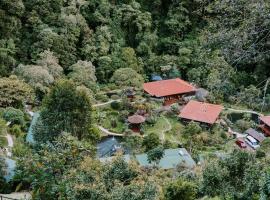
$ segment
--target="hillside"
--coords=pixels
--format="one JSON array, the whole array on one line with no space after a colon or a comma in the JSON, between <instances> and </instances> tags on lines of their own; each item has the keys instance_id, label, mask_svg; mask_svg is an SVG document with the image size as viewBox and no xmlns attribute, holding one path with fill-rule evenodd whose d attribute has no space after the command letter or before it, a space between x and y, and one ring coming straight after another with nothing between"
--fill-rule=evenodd
<instances>
[{"instance_id":1,"label":"hillside","mask_svg":"<svg viewBox=\"0 0 270 200\"><path fill-rule=\"evenodd\" d=\"M269 1L224 0L19 0L0 0L0 193L25 192L31 194L32 199L151 200L205 200L222 199L245 200L266 200L270 198L269 172L270 152L270 59L270 5Z\"/></svg>"}]
</instances>

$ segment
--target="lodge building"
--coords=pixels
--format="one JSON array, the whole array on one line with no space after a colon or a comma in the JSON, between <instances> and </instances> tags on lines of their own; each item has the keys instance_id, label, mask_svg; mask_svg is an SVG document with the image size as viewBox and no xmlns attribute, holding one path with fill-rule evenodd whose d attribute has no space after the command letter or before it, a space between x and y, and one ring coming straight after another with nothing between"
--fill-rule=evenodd
<instances>
[{"instance_id":1,"label":"lodge building","mask_svg":"<svg viewBox=\"0 0 270 200\"><path fill-rule=\"evenodd\" d=\"M196 91L196 88L190 84L185 81L178 78L175 79L163 80L145 83L143 85L144 92L155 98L163 98L164 100L164 105L166 106L175 103L179 102L184 96L188 96L195 95Z\"/></svg>"}]
</instances>

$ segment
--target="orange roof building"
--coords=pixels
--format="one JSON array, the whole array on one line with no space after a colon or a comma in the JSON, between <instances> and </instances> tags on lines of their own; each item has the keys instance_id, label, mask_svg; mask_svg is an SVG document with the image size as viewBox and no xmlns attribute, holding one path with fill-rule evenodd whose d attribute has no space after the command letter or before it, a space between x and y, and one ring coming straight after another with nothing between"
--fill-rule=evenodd
<instances>
[{"instance_id":1,"label":"orange roof building","mask_svg":"<svg viewBox=\"0 0 270 200\"><path fill-rule=\"evenodd\" d=\"M223 106L219 105L212 104L191 100L182 110L179 116L180 118L193 121L200 122L212 125L213 124L215 123L223 109Z\"/></svg>"},{"instance_id":2,"label":"orange roof building","mask_svg":"<svg viewBox=\"0 0 270 200\"><path fill-rule=\"evenodd\" d=\"M158 97L162 97L180 94L190 93L191 92L195 92L196 90L194 87L185 81L178 78L174 79L173 79L157 81L152 82L144 83L143 87L145 92L149 93L152 96Z\"/></svg>"},{"instance_id":3,"label":"orange roof building","mask_svg":"<svg viewBox=\"0 0 270 200\"><path fill-rule=\"evenodd\" d=\"M164 97L165 99L165 104L169 104L174 103L178 100L184 95L194 95L196 91L196 88L187 82L178 78L174 79L164 80L145 83L144 82L143 87L144 91L154 97L161 98L159 97Z\"/></svg>"},{"instance_id":4,"label":"orange roof building","mask_svg":"<svg viewBox=\"0 0 270 200\"><path fill-rule=\"evenodd\" d=\"M265 135L270 136L270 116L262 116L259 118L261 123L260 127L265 134Z\"/></svg>"}]
</instances>

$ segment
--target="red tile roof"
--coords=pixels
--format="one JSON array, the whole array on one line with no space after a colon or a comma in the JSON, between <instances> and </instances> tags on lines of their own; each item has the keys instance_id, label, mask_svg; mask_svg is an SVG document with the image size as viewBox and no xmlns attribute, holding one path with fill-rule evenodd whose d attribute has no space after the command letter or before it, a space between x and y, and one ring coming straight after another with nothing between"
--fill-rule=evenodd
<instances>
[{"instance_id":1,"label":"red tile roof","mask_svg":"<svg viewBox=\"0 0 270 200\"><path fill-rule=\"evenodd\" d=\"M152 96L158 97L171 96L169 95L183 94L191 92L195 92L196 90L194 87L185 81L178 78L174 79L166 80L164 80L152 82L144 83L143 87L145 92L149 93Z\"/></svg>"},{"instance_id":2,"label":"red tile roof","mask_svg":"<svg viewBox=\"0 0 270 200\"><path fill-rule=\"evenodd\" d=\"M261 119L260 120L265 124L268 126L270 126L270 116L263 116L259 118Z\"/></svg>"},{"instance_id":3,"label":"red tile roof","mask_svg":"<svg viewBox=\"0 0 270 200\"><path fill-rule=\"evenodd\" d=\"M223 108L221 105L218 105L200 102L191 100L182 110L179 116L181 118L182 118L199 122L203 122L209 124L213 124L215 123Z\"/></svg>"}]
</instances>

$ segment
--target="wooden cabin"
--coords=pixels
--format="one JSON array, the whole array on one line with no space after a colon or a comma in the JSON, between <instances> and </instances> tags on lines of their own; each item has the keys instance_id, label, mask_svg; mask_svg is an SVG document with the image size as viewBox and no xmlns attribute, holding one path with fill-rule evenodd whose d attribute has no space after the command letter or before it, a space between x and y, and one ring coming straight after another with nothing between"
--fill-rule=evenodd
<instances>
[{"instance_id":1,"label":"wooden cabin","mask_svg":"<svg viewBox=\"0 0 270 200\"><path fill-rule=\"evenodd\" d=\"M193 121L208 125L209 126L213 125L217 120L218 119L221 112L222 112L223 108L221 105L218 105L201 102L191 100L181 111L179 115L180 118L186 121Z\"/></svg>"},{"instance_id":2,"label":"wooden cabin","mask_svg":"<svg viewBox=\"0 0 270 200\"><path fill-rule=\"evenodd\" d=\"M171 104L179 102L182 98L184 96L188 96L195 95L196 91L195 87L185 81L178 78L174 79L164 80L145 83L144 82L143 89L144 87L144 92L147 93L153 97L158 98L163 98L164 100L164 105L171 105Z\"/></svg>"},{"instance_id":3,"label":"wooden cabin","mask_svg":"<svg viewBox=\"0 0 270 200\"><path fill-rule=\"evenodd\" d=\"M263 132L266 136L270 136L270 116L263 116L259 118L260 124L260 126L259 126Z\"/></svg>"}]
</instances>

